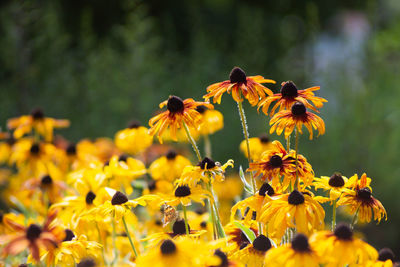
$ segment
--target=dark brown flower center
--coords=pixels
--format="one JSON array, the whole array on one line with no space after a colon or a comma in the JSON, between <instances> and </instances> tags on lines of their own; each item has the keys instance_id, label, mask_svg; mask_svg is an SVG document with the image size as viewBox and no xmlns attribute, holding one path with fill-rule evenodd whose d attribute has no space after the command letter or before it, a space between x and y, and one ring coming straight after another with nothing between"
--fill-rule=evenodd
<instances>
[{"instance_id":1,"label":"dark brown flower center","mask_svg":"<svg viewBox=\"0 0 400 267\"><path fill-rule=\"evenodd\" d=\"M140 125L141 125L139 121L135 120L132 120L130 123L129 121L128 128L133 129L140 127Z\"/></svg>"},{"instance_id":2,"label":"dark brown flower center","mask_svg":"<svg viewBox=\"0 0 400 267\"><path fill-rule=\"evenodd\" d=\"M185 185L181 186L178 186L175 191L175 196L178 197L182 197L189 196L191 193L191 191L189 187Z\"/></svg>"},{"instance_id":3,"label":"dark brown flower center","mask_svg":"<svg viewBox=\"0 0 400 267\"><path fill-rule=\"evenodd\" d=\"M44 186L48 186L52 184L53 182L53 181L50 175L46 175L42 177L41 181L41 185Z\"/></svg>"},{"instance_id":4,"label":"dark brown flower center","mask_svg":"<svg viewBox=\"0 0 400 267\"><path fill-rule=\"evenodd\" d=\"M265 144L270 142L269 136L265 134L263 134L259 136L259 138L261 142L261 143Z\"/></svg>"},{"instance_id":5,"label":"dark brown flower center","mask_svg":"<svg viewBox=\"0 0 400 267\"><path fill-rule=\"evenodd\" d=\"M341 174L339 173L334 173L330 178L328 184L333 187L340 187L344 186L345 182Z\"/></svg>"},{"instance_id":6,"label":"dark brown flower center","mask_svg":"<svg viewBox=\"0 0 400 267\"><path fill-rule=\"evenodd\" d=\"M76 155L77 149L76 150L76 145L74 144L69 144L66 150L67 155L71 156Z\"/></svg>"},{"instance_id":7,"label":"dark brown flower center","mask_svg":"<svg viewBox=\"0 0 400 267\"><path fill-rule=\"evenodd\" d=\"M247 82L247 78L245 73L241 68L237 67L233 68L230 74L230 82L233 83L242 83L246 84Z\"/></svg>"},{"instance_id":8,"label":"dark brown flower center","mask_svg":"<svg viewBox=\"0 0 400 267\"><path fill-rule=\"evenodd\" d=\"M207 106L201 105L196 107L196 111L200 113L201 114L202 114L209 108L205 107Z\"/></svg>"},{"instance_id":9,"label":"dark brown flower center","mask_svg":"<svg viewBox=\"0 0 400 267\"><path fill-rule=\"evenodd\" d=\"M165 255L167 255L172 254L176 252L176 246L172 240L164 240L160 247L161 253Z\"/></svg>"},{"instance_id":10,"label":"dark brown flower center","mask_svg":"<svg viewBox=\"0 0 400 267\"><path fill-rule=\"evenodd\" d=\"M306 252L310 251L309 242L308 244L308 239L304 234L298 233L300 234L296 234L291 243L292 249L293 249L298 252Z\"/></svg>"},{"instance_id":11,"label":"dark brown flower center","mask_svg":"<svg viewBox=\"0 0 400 267\"><path fill-rule=\"evenodd\" d=\"M273 168L277 168L282 166L283 162L281 157L277 155L273 155L270 159L270 164Z\"/></svg>"},{"instance_id":12,"label":"dark brown flower center","mask_svg":"<svg viewBox=\"0 0 400 267\"><path fill-rule=\"evenodd\" d=\"M395 256L393 252L390 248L381 248L383 249L379 250L379 255L378 260L380 261L384 261L391 260L393 263Z\"/></svg>"},{"instance_id":13,"label":"dark brown flower center","mask_svg":"<svg viewBox=\"0 0 400 267\"><path fill-rule=\"evenodd\" d=\"M219 249L217 249L216 251L215 249L214 255L221 259L221 263L217 266L220 267L228 267L229 265L229 261L227 256L224 252ZM216 265L215 267L217 267Z\"/></svg>"},{"instance_id":14,"label":"dark brown flower center","mask_svg":"<svg viewBox=\"0 0 400 267\"><path fill-rule=\"evenodd\" d=\"M298 96L298 90L296 86L292 81L287 81L289 82L285 82L281 88L281 94L283 98L294 98Z\"/></svg>"},{"instance_id":15,"label":"dark brown flower center","mask_svg":"<svg viewBox=\"0 0 400 267\"><path fill-rule=\"evenodd\" d=\"M259 195L262 196L266 196L267 193L270 196L274 195L274 190L270 184L266 183L265 183L260 187L259 191Z\"/></svg>"},{"instance_id":16,"label":"dark brown flower center","mask_svg":"<svg viewBox=\"0 0 400 267\"><path fill-rule=\"evenodd\" d=\"M293 190L290 194L288 198L288 203L292 205L299 205L304 203L305 199L303 193L302 193L297 190Z\"/></svg>"},{"instance_id":17,"label":"dark brown flower center","mask_svg":"<svg viewBox=\"0 0 400 267\"><path fill-rule=\"evenodd\" d=\"M75 236L72 230L68 229L65 229L65 237L63 241L71 241Z\"/></svg>"},{"instance_id":18,"label":"dark brown flower center","mask_svg":"<svg viewBox=\"0 0 400 267\"><path fill-rule=\"evenodd\" d=\"M39 144L35 143L34 145L33 143L30 149L30 153L33 155L38 155L40 152L40 148Z\"/></svg>"},{"instance_id":19,"label":"dark brown flower center","mask_svg":"<svg viewBox=\"0 0 400 267\"><path fill-rule=\"evenodd\" d=\"M167 103L167 109L172 113L182 113L184 110L184 104L182 99L176 96L170 96Z\"/></svg>"},{"instance_id":20,"label":"dark brown flower center","mask_svg":"<svg viewBox=\"0 0 400 267\"><path fill-rule=\"evenodd\" d=\"M93 200L97 197L96 196L92 191L89 191L86 196L85 200L88 205L89 205L93 204Z\"/></svg>"},{"instance_id":21,"label":"dark brown flower center","mask_svg":"<svg viewBox=\"0 0 400 267\"><path fill-rule=\"evenodd\" d=\"M207 227L207 222L206 221L202 221L200 224L200 227L204 229L205 228Z\"/></svg>"},{"instance_id":22,"label":"dark brown flower center","mask_svg":"<svg viewBox=\"0 0 400 267\"><path fill-rule=\"evenodd\" d=\"M304 104L300 102L297 102L293 104L291 108L291 111L294 116L301 116L305 114L306 114L306 108Z\"/></svg>"},{"instance_id":23,"label":"dark brown flower center","mask_svg":"<svg viewBox=\"0 0 400 267\"><path fill-rule=\"evenodd\" d=\"M149 191L152 191L156 189L156 181L154 180L150 180L147 185Z\"/></svg>"},{"instance_id":24,"label":"dark brown flower center","mask_svg":"<svg viewBox=\"0 0 400 267\"><path fill-rule=\"evenodd\" d=\"M362 200L366 201L371 200L372 194L371 190L369 188L365 187L364 188L357 190L357 197Z\"/></svg>"},{"instance_id":25,"label":"dark brown flower center","mask_svg":"<svg viewBox=\"0 0 400 267\"><path fill-rule=\"evenodd\" d=\"M175 150L171 149L167 152L166 157L168 160L172 160L176 158L177 154Z\"/></svg>"},{"instance_id":26,"label":"dark brown flower center","mask_svg":"<svg viewBox=\"0 0 400 267\"><path fill-rule=\"evenodd\" d=\"M216 166L215 162L211 159L207 157L206 157L198 164L201 168L202 169L211 169L215 167Z\"/></svg>"},{"instance_id":27,"label":"dark brown flower center","mask_svg":"<svg viewBox=\"0 0 400 267\"><path fill-rule=\"evenodd\" d=\"M343 223L341 223L337 225L334 231L334 234L338 239L346 241L352 240L353 234L350 228L347 224Z\"/></svg>"},{"instance_id":28,"label":"dark brown flower center","mask_svg":"<svg viewBox=\"0 0 400 267\"><path fill-rule=\"evenodd\" d=\"M186 234L185 221L183 219L179 219L175 221L172 228L175 235L181 235ZM190 226L188 225L189 233L190 231Z\"/></svg>"},{"instance_id":29,"label":"dark brown flower center","mask_svg":"<svg viewBox=\"0 0 400 267\"><path fill-rule=\"evenodd\" d=\"M96 265L96 264L94 260L90 258L88 258L81 260L77 265L77 267L95 267Z\"/></svg>"},{"instance_id":30,"label":"dark brown flower center","mask_svg":"<svg viewBox=\"0 0 400 267\"><path fill-rule=\"evenodd\" d=\"M129 157L128 155L124 154L123 154L119 156L118 161L121 161L126 162Z\"/></svg>"},{"instance_id":31,"label":"dark brown flower center","mask_svg":"<svg viewBox=\"0 0 400 267\"><path fill-rule=\"evenodd\" d=\"M112 198L111 203L113 205L120 205L125 203L129 201L128 200L127 196L123 193L119 191L117 191Z\"/></svg>"},{"instance_id":32,"label":"dark brown flower center","mask_svg":"<svg viewBox=\"0 0 400 267\"><path fill-rule=\"evenodd\" d=\"M265 252L270 249L272 245L271 244L270 239L263 235L259 235L253 242L253 248L259 251Z\"/></svg>"},{"instance_id":33,"label":"dark brown flower center","mask_svg":"<svg viewBox=\"0 0 400 267\"><path fill-rule=\"evenodd\" d=\"M42 110L43 109L37 108L35 108L35 109L31 111L31 116L32 116L34 120L40 120L44 118L44 114Z\"/></svg>"},{"instance_id":34,"label":"dark brown flower center","mask_svg":"<svg viewBox=\"0 0 400 267\"><path fill-rule=\"evenodd\" d=\"M33 242L41 235L42 231L41 227L36 224L31 224L27 229L26 233L26 237L29 241Z\"/></svg>"}]
</instances>

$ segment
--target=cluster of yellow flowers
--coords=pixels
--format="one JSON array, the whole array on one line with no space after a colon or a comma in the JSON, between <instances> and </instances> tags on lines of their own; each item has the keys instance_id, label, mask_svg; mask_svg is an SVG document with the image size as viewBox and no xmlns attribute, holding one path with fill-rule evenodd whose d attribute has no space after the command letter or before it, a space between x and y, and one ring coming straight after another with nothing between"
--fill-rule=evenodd
<instances>
[{"instance_id":1,"label":"cluster of yellow flowers","mask_svg":"<svg viewBox=\"0 0 400 267\"><path fill-rule=\"evenodd\" d=\"M167 108L149 120L149 129L134 121L128 127L116 133L114 140L102 138L71 143L53 132L54 128L69 127L69 121L46 117L41 109L34 109L31 114L8 120L8 132L0 132L0 187L4 210L0 215L0 266L146 266L159 267L183 266L222 267L237 266L395 266L394 255L390 249L384 248L379 251L352 233L357 222L382 221L387 215L383 205L372 195L371 180L365 173L359 178L357 174L348 178L337 172L329 177L316 177L311 165L304 156L298 153L299 136L304 125L312 140L315 129L320 134L325 134L325 123L317 114L326 100L314 94L318 86L300 90L290 81L281 83L280 93L275 94L261 83L276 83L261 76L248 76L236 66L230 74L229 80L209 85L203 102L172 96L160 104L160 109ZM234 160L221 163L211 158L211 142L209 136L223 128L223 116L209 101L220 104L223 93L231 94L237 104L244 135L240 148L250 164L244 172L241 166L237 175L233 174ZM243 106L244 99L271 117L269 134L284 135L286 145L271 140L267 134L250 139ZM339 207L349 215L349 223L336 223L336 211ZM323 205L332 207L331 221L326 221ZM195 157L191 157L184 143L191 143ZM205 158L197 145L198 139L203 141ZM153 144L155 134L160 144ZM173 147L172 141L184 144Z\"/></svg>"}]
</instances>

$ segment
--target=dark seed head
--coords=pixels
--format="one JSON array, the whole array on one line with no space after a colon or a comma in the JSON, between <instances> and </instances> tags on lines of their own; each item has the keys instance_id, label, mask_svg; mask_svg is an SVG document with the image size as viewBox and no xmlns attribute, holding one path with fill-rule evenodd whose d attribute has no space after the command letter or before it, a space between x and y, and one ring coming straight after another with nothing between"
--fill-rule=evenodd
<instances>
[{"instance_id":1,"label":"dark seed head","mask_svg":"<svg viewBox=\"0 0 400 267\"><path fill-rule=\"evenodd\" d=\"M104 163L104 167L107 166L109 166L109 160L108 160Z\"/></svg>"},{"instance_id":2,"label":"dark seed head","mask_svg":"<svg viewBox=\"0 0 400 267\"><path fill-rule=\"evenodd\" d=\"M247 78L245 73L242 69L238 67L234 67L231 72L230 75L230 82L233 83L247 83Z\"/></svg>"},{"instance_id":3,"label":"dark seed head","mask_svg":"<svg viewBox=\"0 0 400 267\"><path fill-rule=\"evenodd\" d=\"M282 166L283 162L281 157L277 155L273 155L270 159L270 164L273 168L277 168Z\"/></svg>"},{"instance_id":4,"label":"dark seed head","mask_svg":"<svg viewBox=\"0 0 400 267\"><path fill-rule=\"evenodd\" d=\"M93 204L93 200L97 197L96 196L92 191L89 191L86 196L85 200L88 205Z\"/></svg>"},{"instance_id":5,"label":"dark seed head","mask_svg":"<svg viewBox=\"0 0 400 267\"><path fill-rule=\"evenodd\" d=\"M186 234L185 221L183 219L179 219L175 221L172 228L175 235L181 235ZM190 226L188 225L189 233L190 231Z\"/></svg>"},{"instance_id":6,"label":"dark seed head","mask_svg":"<svg viewBox=\"0 0 400 267\"><path fill-rule=\"evenodd\" d=\"M158 226L162 226L162 224L163 224L161 220L157 219L155 222L156 225Z\"/></svg>"},{"instance_id":7,"label":"dark seed head","mask_svg":"<svg viewBox=\"0 0 400 267\"><path fill-rule=\"evenodd\" d=\"M298 233L300 234L296 234L291 243L292 249L293 249L298 252L306 252L310 251L309 242L308 244L308 239L304 234Z\"/></svg>"},{"instance_id":8,"label":"dark seed head","mask_svg":"<svg viewBox=\"0 0 400 267\"><path fill-rule=\"evenodd\" d=\"M126 162L129 157L129 156L125 154L121 154L123 155L120 155L118 161L121 161Z\"/></svg>"},{"instance_id":9,"label":"dark seed head","mask_svg":"<svg viewBox=\"0 0 400 267\"><path fill-rule=\"evenodd\" d=\"M16 142L16 139L11 135L6 141L9 146L13 146Z\"/></svg>"},{"instance_id":10,"label":"dark seed head","mask_svg":"<svg viewBox=\"0 0 400 267\"><path fill-rule=\"evenodd\" d=\"M27 228L26 237L27 239L32 242L35 241L39 237L42 232L42 231L41 227L36 224L32 224Z\"/></svg>"},{"instance_id":11,"label":"dark seed head","mask_svg":"<svg viewBox=\"0 0 400 267\"><path fill-rule=\"evenodd\" d=\"M208 108L202 105L198 106L197 105L196 111L200 113L201 114L203 114Z\"/></svg>"},{"instance_id":12,"label":"dark seed head","mask_svg":"<svg viewBox=\"0 0 400 267\"><path fill-rule=\"evenodd\" d=\"M95 267L96 265L94 260L89 258L85 259L84 259L80 261L77 265L77 267Z\"/></svg>"},{"instance_id":13,"label":"dark seed head","mask_svg":"<svg viewBox=\"0 0 400 267\"><path fill-rule=\"evenodd\" d=\"M263 235L259 235L253 242L253 248L259 251L265 252L270 249L272 245L271 244L270 239Z\"/></svg>"},{"instance_id":14,"label":"dark seed head","mask_svg":"<svg viewBox=\"0 0 400 267\"><path fill-rule=\"evenodd\" d=\"M39 120L44 118L44 115L43 110L39 108L36 108L31 111L31 116L32 116L34 120Z\"/></svg>"},{"instance_id":15,"label":"dark seed head","mask_svg":"<svg viewBox=\"0 0 400 267\"><path fill-rule=\"evenodd\" d=\"M119 191L117 191L112 198L111 203L113 205L120 205L125 203L129 201L128 200L127 196L123 193Z\"/></svg>"},{"instance_id":16,"label":"dark seed head","mask_svg":"<svg viewBox=\"0 0 400 267\"><path fill-rule=\"evenodd\" d=\"M260 142L265 144L270 142L269 136L265 134L263 134L259 136Z\"/></svg>"},{"instance_id":17,"label":"dark seed head","mask_svg":"<svg viewBox=\"0 0 400 267\"><path fill-rule=\"evenodd\" d=\"M370 200L372 196L372 192L371 191L368 187L364 187L364 188L358 190L357 193L357 197L362 200L366 200L364 201Z\"/></svg>"},{"instance_id":18,"label":"dark seed head","mask_svg":"<svg viewBox=\"0 0 400 267\"><path fill-rule=\"evenodd\" d=\"M74 144L69 144L66 150L67 155L71 156L76 155L77 149L76 150L76 145Z\"/></svg>"},{"instance_id":19,"label":"dark seed head","mask_svg":"<svg viewBox=\"0 0 400 267\"><path fill-rule=\"evenodd\" d=\"M189 187L185 185L181 186L178 186L175 191L175 196L178 197L182 197L189 196L191 193L191 191Z\"/></svg>"},{"instance_id":20,"label":"dark seed head","mask_svg":"<svg viewBox=\"0 0 400 267\"><path fill-rule=\"evenodd\" d=\"M154 180L150 180L147 185L149 191L152 191L156 189L156 181Z\"/></svg>"},{"instance_id":21,"label":"dark seed head","mask_svg":"<svg viewBox=\"0 0 400 267\"><path fill-rule=\"evenodd\" d=\"M206 211L204 207L199 207L195 209L196 214L201 215L205 213Z\"/></svg>"},{"instance_id":22,"label":"dark seed head","mask_svg":"<svg viewBox=\"0 0 400 267\"><path fill-rule=\"evenodd\" d=\"M167 103L167 109L172 113L182 113L184 110L184 104L182 99L176 96L170 96Z\"/></svg>"},{"instance_id":23,"label":"dark seed head","mask_svg":"<svg viewBox=\"0 0 400 267\"><path fill-rule=\"evenodd\" d=\"M353 233L352 232L352 231L348 225L344 223L341 223L337 225L334 231L334 234L338 239L346 241L352 240Z\"/></svg>"},{"instance_id":24,"label":"dark seed head","mask_svg":"<svg viewBox=\"0 0 400 267\"><path fill-rule=\"evenodd\" d=\"M215 167L216 166L215 162L211 159L207 157L205 157L199 164L199 165L201 168L202 169L211 169Z\"/></svg>"},{"instance_id":25,"label":"dark seed head","mask_svg":"<svg viewBox=\"0 0 400 267\"><path fill-rule=\"evenodd\" d=\"M200 227L204 229L205 228L207 227L207 222L206 221L202 221L200 224Z\"/></svg>"},{"instance_id":26,"label":"dark seed head","mask_svg":"<svg viewBox=\"0 0 400 267\"><path fill-rule=\"evenodd\" d=\"M30 149L30 153L33 155L38 155L40 152L40 148L39 144L35 143L33 144L32 145Z\"/></svg>"},{"instance_id":27,"label":"dark seed head","mask_svg":"<svg viewBox=\"0 0 400 267\"><path fill-rule=\"evenodd\" d=\"M215 249L214 255L221 259L221 261L220 265L217 266L219 267L228 267L229 265L229 261L227 256L224 252L219 249L217 249L216 251Z\"/></svg>"},{"instance_id":28,"label":"dark seed head","mask_svg":"<svg viewBox=\"0 0 400 267\"><path fill-rule=\"evenodd\" d=\"M176 158L177 154L175 150L171 149L167 152L166 157L168 160L172 160Z\"/></svg>"},{"instance_id":29,"label":"dark seed head","mask_svg":"<svg viewBox=\"0 0 400 267\"><path fill-rule=\"evenodd\" d=\"M303 193L302 193L297 190L293 190L290 194L288 198L288 203L292 205L299 205L304 203L305 199Z\"/></svg>"},{"instance_id":30,"label":"dark seed head","mask_svg":"<svg viewBox=\"0 0 400 267\"><path fill-rule=\"evenodd\" d=\"M283 84L281 88L281 94L283 98L294 98L298 96L298 90L296 86L292 81L288 81Z\"/></svg>"},{"instance_id":31,"label":"dark seed head","mask_svg":"<svg viewBox=\"0 0 400 267\"><path fill-rule=\"evenodd\" d=\"M41 181L41 185L44 186L48 186L52 184L53 182L52 178L50 177L52 176L46 175L42 177Z\"/></svg>"},{"instance_id":32,"label":"dark seed head","mask_svg":"<svg viewBox=\"0 0 400 267\"><path fill-rule=\"evenodd\" d=\"M269 183L265 183L260 187L259 191L259 195L262 196L266 196L267 193L270 196L274 195L274 190L271 185L267 184Z\"/></svg>"},{"instance_id":33,"label":"dark seed head","mask_svg":"<svg viewBox=\"0 0 400 267\"><path fill-rule=\"evenodd\" d=\"M345 182L341 174L339 173L334 173L330 178L328 184L333 187L340 187L344 186Z\"/></svg>"},{"instance_id":34,"label":"dark seed head","mask_svg":"<svg viewBox=\"0 0 400 267\"><path fill-rule=\"evenodd\" d=\"M394 259L395 256L393 252L390 248L381 248L383 249L379 250L379 255L378 260L380 261L384 261L391 260L393 263Z\"/></svg>"},{"instance_id":35,"label":"dark seed head","mask_svg":"<svg viewBox=\"0 0 400 267\"><path fill-rule=\"evenodd\" d=\"M128 128L133 129L140 127L140 125L141 125L139 121L135 120L132 120L130 123L129 121Z\"/></svg>"},{"instance_id":36,"label":"dark seed head","mask_svg":"<svg viewBox=\"0 0 400 267\"><path fill-rule=\"evenodd\" d=\"M176 246L172 240L164 240L162 244L161 245L160 249L162 254L165 255L173 254L176 250Z\"/></svg>"},{"instance_id":37,"label":"dark seed head","mask_svg":"<svg viewBox=\"0 0 400 267\"><path fill-rule=\"evenodd\" d=\"M291 111L294 116L301 116L305 114L306 114L306 108L304 104L300 102L297 102L293 104L291 108Z\"/></svg>"},{"instance_id":38,"label":"dark seed head","mask_svg":"<svg viewBox=\"0 0 400 267\"><path fill-rule=\"evenodd\" d=\"M71 241L75 236L72 230L68 229L65 229L65 235L66 233L64 240L62 241Z\"/></svg>"}]
</instances>

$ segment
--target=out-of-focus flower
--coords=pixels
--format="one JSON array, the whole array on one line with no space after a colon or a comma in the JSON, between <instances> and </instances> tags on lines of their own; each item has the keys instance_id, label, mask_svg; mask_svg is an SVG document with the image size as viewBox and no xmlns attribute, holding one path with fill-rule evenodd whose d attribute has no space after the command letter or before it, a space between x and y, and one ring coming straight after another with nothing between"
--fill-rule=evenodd
<instances>
[{"instance_id":1,"label":"out-of-focus flower","mask_svg":"<svg viewBox=\"0 0 400 267\"><path fill-rule=\"evenodd\" d=\"M274 148L273 142L270 141L269 137L265 134L264 134L257 137L249 138L249 142L251 154L251 157L253 161L257 161L261 159L263 153ZM243 140L240 144L240 150L246 157L248 156L246 140Z\"/></svg>"},{"instance_id":2,"label":"out-of-focus flower","mask_svg":"<svg viewBox=\"0 0 400 267\"><path fill-rule=\"evenodd\" d=\"M116 145L122 152L134 155L142 152L146 149L151 145L153 141L153 137L148 134L148 128L141 126L138 122L134 121L130 123L128 128L121 130L117 132L114 139Z\"/></svg>"},{"instance_id":3,"label":"out-of-focus flower","mask_svg":"<svg viewBox=\"0 0 400 267\"><path fill-rule=\"evenodd\" d=\"M204 106L198 106L196 110L202 115L202 122L200 125L198 132L202 135L210 135L220 130L224 127L224 119L222 113L216 110L211 110Z\"/></svg>"},{"instance_id":4,"label":"out-of-focus flower","mask_svg":"<svg viewBox=\"0 0 400 267\"><path fill-rule=\"evenodd\" d=\"M252 244L249 244L245 247L236 252L232 255L232 258L237 260L249 267L256 267L263 266L265 256L267 252L272 246L270 239L265 236L261 234L256 238L254 240Z\"/></svg>"},{"instance_id":5,"label":"out-of-focus flower","mask_svg":"<svg viewBox=\"0 0 400 267\"><path fill-rule=\"evenodd\" d=\"M171 182L180 177L184 168L192 163L185 157L181 155L177 154L175 150L169 150L167 154L157 159L151 164L149 168L149 172L154 180L160 180L162 179Z\"/></svg>"}]
</instances>

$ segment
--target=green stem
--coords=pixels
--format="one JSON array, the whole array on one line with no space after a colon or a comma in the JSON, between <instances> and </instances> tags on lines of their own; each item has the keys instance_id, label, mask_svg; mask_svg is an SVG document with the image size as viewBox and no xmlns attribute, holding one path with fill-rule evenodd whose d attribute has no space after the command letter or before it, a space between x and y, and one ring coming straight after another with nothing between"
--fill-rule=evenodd
<instances>
[{"instance_id":1,"label":"green stem","mask_svg":"<svg viewBox=\"0 0 400 267\"><path fill-rule=\"evenodd\" d=\"M114 253L114 260L112 261L112 265L113 265L117 262L118 258L118 250L116 246L116 229L115 220L116 219L112 218L112 242Z\"/></svg>"},{"instance_id":2,"label":"green stem","mask_svg":"<svg viewBox=\"0 0 400 267\"><path fill-rule=\"evenodd\" d=\"M183 124L183 125L186 132L186 134L194 150L199 161L199 162L202 161L201 155L199 150L197 146L195 141L190 133L190 131L188 127L184 121Z\"/></svg>"},{"instance_id":3,"label":"green stem","mask_svg":"<svg viewBox=\"0 0 400 267\"><path fill-rule=\"evenodd\" d=\"M185 226L186 234L189 235L189 229L187 215L187 210L185 205L182 205L183 209L184 216Z\"/></svg>"},{"instance_id":4,"label":"green stem","mask_svg":"<svg viewBox=\"0 0 400 267\"><path fill-rule=\"evenodd\" d=\"M208 184L207 185L207 189L211 194L214 200L211 205L211 209L214 214L214 219L215 225L217 232L219 238L225 238L226 236L220 219L217 201L211 182Z\"/></svg>"},{"instance_id":5,"label":"green stem","mask_svg":"<svg viewBox=\"0 0 400 267\"><path fill-rule=\"evenodd\" d=\"M214 210L210 199L207 198L207 199L209 206L210 214L212 222L213 228L213 237L215 241L217 238L217 229L216 225L215 220Z\"/></svg>"},{"instance_id":6,"label":"green stem","mask_svg":"<svg viewBox=\"0 0 400 267\"><path fill-rule=\"evenodd\" d=\"M247 155L249 166L252 161L251 159L251 155L249 139L249 135L247 126L245 113L244 111L242 102L237 102L238 106L238 109L242 125L243 133L245 138L247 149ZM256 193L256 182L252 172L250 172L251 179L253 188L254 196Z\"/></svg>"},{"instance_id":7,"label":"green stem","mask_svg":"<svg viewBox=\"0 0 400 267\"><path fill-rule=\"evenodd\" d=\"M102 238L100 229L97 222L96 223L96 227L98 232L99 238L98 236L99 242L100 244L104 244L103 245L102 248L102 257L104 265L107 266L108 264L105 257L105 248L106 244L102 242Z\"/></svg>"},{"instance_id":8,"label":"green stem","mask_svg":"<svg viewBox=\"0 0 400 267\"><path fill-rule=\"evenodd\" d=\"M336 208L337 200L335 200L337 199L333 200L333 206L332 221L332 231L334 231L336 226Z\"/></svg>"},{"instance_id":9,"label":"green stem","mask_svg":"<svg viewBox=\"0 0 400 267\"><path fill-rule=\"evenodd\" d=\"M296 179L294 187L296 189L298 189L299 185L298 168L298 151L299 135L297 129L295 131L295 157L296 173Z\"/></svg>"},{"instance_id":10,"label":"green stem","mask_svg":"<svg viewBox=\"0 0 400 267\"><path fill-rule=\"evenodd\" d=\"M287 153L291 152L290 151L290 135L289 135L286 140L287 148Z\"/></svg>"},{"instance_id":11,"label":"green stem","mask_svg":"<svg viewBox=\"0 0 400 267\"><path fill-rule=\"evenodd\" d=\"M130 244L132 248L136 258L138 257L138 253L135 247L130 234L126 223L125 217L123 215L122 219L125 229L127 236L129 240Z\"/></svg>"},{"instance_id":12,"label":"green stem","mask_svg":"<svg viewBox=\"0 0 400 267\"><path fill-rule=\"evenodd\" d=\"M211 158L212 152L211 142L208 134L207 134L205 135L204 136L204 148L205 154L207 157Z\"/></svg>"},{"instance_id":13,"label":"green stem","mask_svg":"<svg viewBox=\"0 0 400 267\"><path fill-rule=\"evenodd\" d=\"M350 226L353 231L354 227L354 226L357 221L358 217L358 212L359 214L360 205L357 209L355 214L353 218Z\"/></svg>"}]
</instances>

